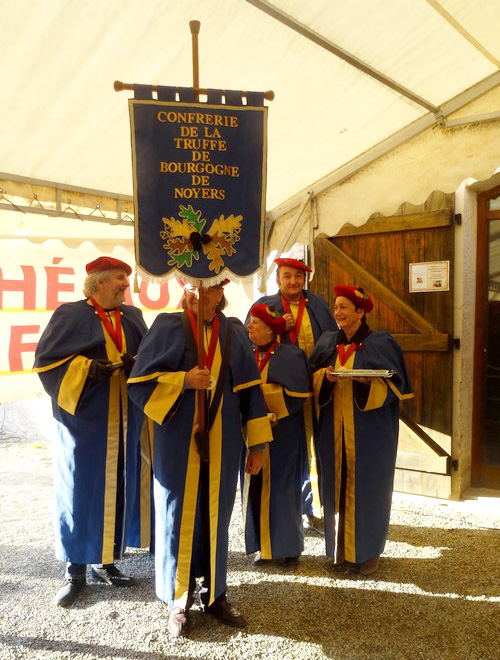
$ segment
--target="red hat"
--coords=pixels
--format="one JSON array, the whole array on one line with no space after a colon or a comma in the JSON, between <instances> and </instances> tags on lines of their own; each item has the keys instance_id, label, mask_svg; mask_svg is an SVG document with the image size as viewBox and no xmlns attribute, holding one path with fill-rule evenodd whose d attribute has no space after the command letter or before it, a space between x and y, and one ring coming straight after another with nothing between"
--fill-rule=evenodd
<instances>
[{"instance_id":1,"label":"red hat","mask_svg":"<svg viewBox=\"0 0 500 660\"><path fill-rule=\"evenodd\" d=\"M282 315L272 307L264 304L255 304L250 310L249 315L261 320L270 327L273 332L278 335L283 334L286 330L286 321Z\"/></svg>"},{"instance_id":2,"label":"red hat","mask_svg":"<svg viewBox=\"0 0 500 660\"><path fill-rule=\"evenodd\" d=\"M374 304L371 298L364 291L361 287L345 286L335 286L334 289L335 295L344 297L350 300L357 307L368 313L373 309Z\"/></svg>"},{"instance_id":3,"label":"red hat","mask_svg":"<svg viewBox=\"0 0 500 660\"><path fill-rule=\"evenodd\" d=\"M87 264L86 267L86 272L90 274L97 271L103 271L107 270L120 269L125 271L129 276L132 272L132 269L129 265L122 261L108 256L102 256Z\"/></svg>"},{"instance_id":4,"label":"red hat","mask_svg":"<svg viewBox=\"0 0 500 660\"><path fill-rule=\"evenodd\" d=\"M278 258L274 260L278 267L286 266L295 268L301 270L305 272L312 272L312 269L306 265L303 261L291 258Z\"/></svg>"}]
</instances>

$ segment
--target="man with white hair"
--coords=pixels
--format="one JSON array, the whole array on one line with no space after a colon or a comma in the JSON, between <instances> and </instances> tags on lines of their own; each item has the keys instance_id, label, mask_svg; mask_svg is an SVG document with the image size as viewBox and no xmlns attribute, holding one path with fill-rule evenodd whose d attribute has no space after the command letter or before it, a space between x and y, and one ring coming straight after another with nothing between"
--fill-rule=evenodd
<instances>
[{"instance_id":1,"label":"man with white hair","mask_svg":"<svg viewBox=\"0 0 500 660\"><path fill-rule=\"evenodd\" d=\"M55 604L64 607L71 605L86 586L86 565L92 564L91 574L95 580L114 586L130 586L136 581L122 573L114 564L114 559L121 559L126 545L149 545L149 514L145 514L141 531L136 519L131 533L131 521L137 514L139 493L149 494L148 483L141 489L138 476L142 472L147 480L147 470L141 471L141 457L147 455L149 446L142 412L128 399L126 382L141 340L147 329L140 310L124 303L131 268L127 263L111 257L101 257L86 265L87 275L84 287L85 300L64 304L55 311L39 342L35 357L35 369L52 400L53 414L57 422L58 432L54 453L56 518L55 522L56 558L67 563L65 581L55 597ZM144 446L142 452L139 444L142 440Z\"/></svg>"},{"instance_id":2,"label":"man with white hair","mask_svg":"<svg viewBox=\"0 0 500 660\"><path fill-rule=\"evenodd\" d=\"M190 609L194 601L197 578L201 578L199 594L203 611L227 626L242 627L246 625L245 619L226 597L229 526L235 498L240 462L244 443L242 426L246 426L247 474L257 474L261 469L266 443L272 441L272 433L260 387L261 380L244 327L241 322L222 313L225 303L223 285L228 280L201 290L185 284L184 313L159 314L143 341L129 383L131 397L154 422L155 566L156 594L169 608L168 630L176 637L187 635L191 624ZM198 367L198 310L200 295L203 303L203 368ZM200 429L199 390L207 391L205 429Z\"/></svg>"}]
</instances>

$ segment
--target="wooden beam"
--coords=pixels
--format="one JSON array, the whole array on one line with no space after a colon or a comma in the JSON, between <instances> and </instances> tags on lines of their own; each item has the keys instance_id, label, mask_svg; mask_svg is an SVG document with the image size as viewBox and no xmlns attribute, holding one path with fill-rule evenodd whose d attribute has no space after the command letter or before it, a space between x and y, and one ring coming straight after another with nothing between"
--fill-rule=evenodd
<instances>
[{"instance_id":1,"label":"wooden beam","mask_svg":"<svg viewBox=\"0 0 500 660\"><path fill-rule=\"evenodd\" d=\"M335 236L352 236L377 233L384 233L398 231L406 231L450 226L452 222L453 209L445 209L441 210L387 216L383 216L371 218L363 225L358 227L348 223L343 226Z\"/></svg>"},{"instance_id":2,"label":"wooden beam","mask_svg":"<svg viewBox=\"0 0 500 660\"><path fill-rule=\"evenodd\" d=\"M449 341L450 338L448 334L436 334L391 334L400 346L403 351L437 351L446 352L450 350Z\"/></svg>"},{"instance_id":3,"label":"wooden beam","mask_svg":"<svg viewBox=\"0 0 500 660\"><path fill-rule=\"evenodd\" d=\"M425 334L441 334L436 328L423 317L411 308L408 304L379 281L355 261L329 240L323 237L318 237L315 242L319 243L341 267L349 273L354 276L358 285L365 288L376 297L388 305L419 332Z\"/></svg>"}]
</instances>

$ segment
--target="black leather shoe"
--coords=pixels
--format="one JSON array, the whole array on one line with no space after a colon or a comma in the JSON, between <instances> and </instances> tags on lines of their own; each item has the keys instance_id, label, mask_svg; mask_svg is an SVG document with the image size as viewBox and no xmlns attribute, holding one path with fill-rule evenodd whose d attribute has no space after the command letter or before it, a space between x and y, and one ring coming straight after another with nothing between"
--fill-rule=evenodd
<instances>
[{"instance_id":1,"label":"black leather shoe","mask_svg":"<svg viewBox=\"0 0 500 660\"><path fill-rule=\"evenodd\" d=\"M222 599L217 601L211 605L204 607L204 611L212 616L222 623L232 627L246 627L246 621L242 615L238 611L229 601L226 597Z\"/></svg>"},{"instance_id":2,"label":"black leather shoe","mask_svg":"<svg viewBox=\"0 0 500 660\"><path fill-rule=\"evenodd\" d=\"M289 568L293 568L298 566L300 557L298 556L295 556L291 557L286 557L283 559L283 563L285 567Z\"/></svg>"},{"instance_id":3,"label":"black leather shoe","mask_svg":"<svg viewBox=\"0 0 500 660\"><path fill-rule=\"evenodd\" d=\"M113 564L108 564L101 567L92 565L91 570L92 577L95 579L111 586L124 587L134 586L136 583L135 579L120 572L118 568Z\"/></svg>"},{"instance_id":4,"label":"black leather shoe","mask_svg":"<svg viewBox=\"0 0 500 660\"><path fill-rule=\"evenodd\" d=\"M175 637L183 637L187 635L190 625L189 613L187 609L178 608L174 608L169 612L168 625L168 631Z\"/></svg>"},{"instance_id":5,"label":"black leather shoe","mask_svg":"<svg viewBox=\"0 0 500 660\"><path fill-rule=\"evenodd\" d=\"M67 607L73 604L87 584L85 578L67 578L56 594L54 601L55 604L61 607Z\"/></svg>"}]
</instances>

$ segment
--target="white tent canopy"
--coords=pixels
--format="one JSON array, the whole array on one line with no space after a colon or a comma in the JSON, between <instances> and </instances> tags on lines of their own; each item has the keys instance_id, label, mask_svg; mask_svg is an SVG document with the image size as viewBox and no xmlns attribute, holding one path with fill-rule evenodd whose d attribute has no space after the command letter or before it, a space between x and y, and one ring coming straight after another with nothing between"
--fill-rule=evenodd
<instances>
[{"instance_id":1,"label":"white tent canopy","mask_svg":"<svg viewBox=\"0 0 500 660\"><path fill-rule=\"evenodd\" d=\"M129 0L53 0L45 4L30 0L2 0L0 70L2 83L0 169L4 173L126 195L132 194L129 121L126 100L130 93L113 91L113 82L192 86L190 19L200 20L200 87L264 91L272 88L276 96L269 106L268 209L276 208L310 185L358 158L394 135L422 121L430 128L447 122L446 105L469 89L469 100L499 84L500 52L500 0L314 0L306 3L301 0L146 0L140 3ZM499 165L482 161L488 175ZM10 189L4 184L6 199Z\"/></svg>"}]
</instances>

